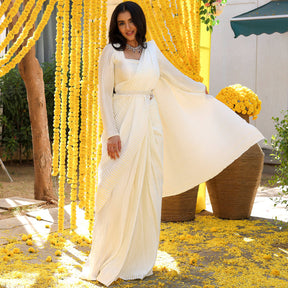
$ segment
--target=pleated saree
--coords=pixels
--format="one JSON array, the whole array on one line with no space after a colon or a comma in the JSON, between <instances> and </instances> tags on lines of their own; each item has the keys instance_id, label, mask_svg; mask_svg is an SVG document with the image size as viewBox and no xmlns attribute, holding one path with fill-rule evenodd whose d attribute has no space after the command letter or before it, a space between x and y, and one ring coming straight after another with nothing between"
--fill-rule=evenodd
<instances>
[{"instance_id":1,"label":"pleated saree","mask_svg":"<svg viewBox=\"0 0 288 288\"><path fill-rule=\"evenodd\" d=\"M227 107L210 95L205 95L205 85L194 81L175 68L164 56L153 41L147 42L147 49L143 50L139 60L125 58L124 51L117 51L110 43L105 47L99 60L99 87L101 110L104 128L102 139L102 157L98 173L99 177L98 190L96 195L95 218L91 250L88 259L83 268L81 278L96 280L108 286L119 277L125 280L134 279L141 279L152 274L152 269L156 259L159 240L162 196L172 196L183 192L215 176L230 164L250 147L262 139L262 134L253 126L248 124ZM120 158L113 160L107 155L107 139L114 135L120 135L122 146Z\"/></svg>"}]
</instances>

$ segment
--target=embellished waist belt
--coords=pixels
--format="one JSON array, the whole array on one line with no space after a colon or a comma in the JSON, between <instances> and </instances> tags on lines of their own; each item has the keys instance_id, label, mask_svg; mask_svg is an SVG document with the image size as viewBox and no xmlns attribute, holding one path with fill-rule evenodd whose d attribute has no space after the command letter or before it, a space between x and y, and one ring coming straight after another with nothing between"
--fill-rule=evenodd
<instances>
[{"instance_id":1,"label":"embellished waist belt","mask_svg":"<svg viewBox=\"0 0 288 288\"><path fill-rule=\"evenodd\" d=\"M124 92L118 92L120 93L114 92L113 95L116 96L141 96L145 98L147 97L151 100L154 96L153 94L153 90L148 90L150 91L130 91L126 93Z\"/></svg>"}]
</instances>

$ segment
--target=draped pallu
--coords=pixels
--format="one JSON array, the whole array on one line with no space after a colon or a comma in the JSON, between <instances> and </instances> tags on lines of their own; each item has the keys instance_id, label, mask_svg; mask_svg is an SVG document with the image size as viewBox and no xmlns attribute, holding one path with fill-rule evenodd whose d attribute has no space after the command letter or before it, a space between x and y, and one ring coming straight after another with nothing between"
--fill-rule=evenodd
<instances>
[{"instance_id":1,"label":"draped pallu","mask_svg":"<svg viewBox=\"0 0 288 288\"><path fill-rule=\"evenodd\" d=\"M253 126L247 123L226 106L211 96L205 94L205 87L202 83L196 82L183 74L167 60L153 41L147 42L147 49L144 49L139 60L125 58L123 51L117 51L109 43L103 50L99 64L99 90L101 110L104 129L102 137L102 155L98 175L99 180L95 203L95 220L91 251L81 276L86 279L97 280L109 286L116 278L129 279L143 278L151 274L156 257L159 239L162 197L176 195L212 178L230 164L251 146L263 138L262 134ZM107 156L107 139L114 135L120 135L122 146L120 158L113 160Z\"/></svg>"}]
</instances>

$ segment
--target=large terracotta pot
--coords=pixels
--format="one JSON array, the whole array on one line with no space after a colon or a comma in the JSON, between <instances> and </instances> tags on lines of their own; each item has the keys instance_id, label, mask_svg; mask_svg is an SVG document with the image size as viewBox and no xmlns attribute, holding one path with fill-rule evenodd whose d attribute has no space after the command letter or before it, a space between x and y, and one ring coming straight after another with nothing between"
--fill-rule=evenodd
<instances>
[{"instance_id":1,"label":"large terracotta pot","mask_svg":"<svg viewBox=\"0 0 288 288\"><path fill-rule=\"evenodd\" d=\"M197 199L198 190L199 186L197 186L183 193L174 196L164 197L162 199L162 205L161 220L164 222L173 221L171 222L182 221L187 221L194 220L195 216L196 205Z\"/></svg>"},{"instance_id":2,"label":"large terracotta pot","mask_svg":"<svg viewBox=\"0 0 288 288\"><path fill-rule=\"evenodd\" d=\"M251 214L252 209L258 187L260 183L263 168L264 158L264 154L258 144L255 144L219 174L207 182L207 187L213 211L213 213L216 217L230 219L239 219L248 218ZM249 118L246 114L246 119L249 123Z\"/></svg>"}]
</instances>

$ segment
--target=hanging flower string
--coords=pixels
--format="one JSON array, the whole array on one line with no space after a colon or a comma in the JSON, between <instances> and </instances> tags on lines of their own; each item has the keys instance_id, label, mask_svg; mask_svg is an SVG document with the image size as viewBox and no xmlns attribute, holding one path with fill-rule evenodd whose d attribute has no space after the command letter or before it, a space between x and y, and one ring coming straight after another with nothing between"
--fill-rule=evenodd
<instances>
[{"instance_id":1,"label":"hanging flower string","mask_svg":"<svg viewBox=\"0 0 288 288\"><path fill-rule=\"evenodd\" d=\"M7 10L11 2L11 0L4 0L2 4L1 2L0 11L0 19L1 19Z\"/></svg>"},{"instance_id":2,"label":"hanging flower string","mask_svg":"<svg viewBox=\"0 0 288 288\"><path fill-rule=\"evenodd\" d=\"M53 152L52 165L52 175L57 176L59 172L59 155L60 133L60 125L61 103L61 95L62 63L62 42L64 13L63 6L63 0L58 0L57 7L57 24L56 49L55 58L56 62L55 81L54 105L53 138L53 143L52 148Z\"/></svg>"},{"instance_id":3,"label":"hanging flower string","mask_svg":"<svg viewBox=\"0 0 288 288\"><path fill-rule=\"evenodd\" d=\"M58 0L50 0L49 4L48 4L41 20L33 34L28 40L26 46L22 47L19 53L7 64L6 63L11 59L13 55L20 46L26 39L30 30L34 24L36 20L37 16L41 10L44 0L38 0L36 7L31 14L29 19L24 28L22 32L19 36L16 41L8 51L3 58L0 59L0 78L7 73L17 65L22 59L31 49L35 44L35 43L40 37L41 33L45 27L47 23L54 8L55 4Z\"/></svg>"},{"instance_id":4,"label":"hanging flower string","mask_svg":"<svg viewBox=\"0 0 288 288\"><path fill-rule=\"evenodd\" d=\"M76 229L76 210L77 202L78 174L78 152L79 110L80 82L80 70L81 48L81 23L82 5L81 0L77 0L73 2L71 14L72 14L71 25L71 38L70 67L70 73L74 77L70 77L69 88L70 88L69 95L69 112L68 125L69 129L68 148L68 156L67 177L68 181L71 185L71 192L70 196L71 202L71 212L70 227L72 230Z\"/></svg>"},{"instance_id":5,"label":"hanging flower string","mask_svg":"<svg viewBox=\"0 0 288 288\"><path fill-rule=\"evenodd\" d=\"M172 64L185 74L196 81L201 81L203 80L200 74L200 24L199 13L200 5L198 0L187 0L183 1L177 0L151 0L151 2L146 0L135 0L143 9L145 14L147 15L148 33L153 38L164 55ZM179 31L175 28L179 26Z\"/></svg>"},{"instance_id":6,"label":"hanging flower string","mask_svg":"<svg viewBox=\"0 0 288 288\"><path fill-rule=\"evenodd\" d=\"M88 135L87 130L88 121L87 117L88 107L88 86L89 82L88 78L89 58L89 48L90 18L90 9L89 0L84 0L84 24L83 35L82 64L82 69L81 92L81 120L80 143L80 149L79 156L81 160L79 164L79 191L78 196L80 201L79 205L80 209L85 207L85 203L87 175L87 139Z\"/></svg>"},{"instance_id":7,"label":"hanging flower string","mask_svg":"<svg viewBox=\"0 0 288 288\"><path fill-rule=\"evenodd\" d=\"M13 18L17 13L19 10L21 3L22 5L23 0L16 0L14 4L10 9L2 23L0 25L0 35L7 26L11 23Z\"/></svg>"},{"instance_id":8,"label":"hanging flower string","mask_svg":"<svg viewBox=\"0 0 288 288\"><path fill-rule=\"evenodd\" d=\"M67 97L68 91L67 84L68 80L68 76L69 46L69 34L70 0L64 0L63 13L63 24L62 43L62 57L61 61L62 65L61 82L61 106L60 139L60 149L59 176L59 180L58 187L59 185L58 207L58 228L59 232L63 232L64 228L64 216L65 194L66 170L66 129L67 124L66 120L67 114Z\"/></svg>"},{"instance_id":9,"label":"hanging flower string","mask_svg":"<svg viewBox=\"0 0 288 288\"><path fill-rule=\"evenodd\" d=\"M35 0L29 0L26 4L24 9L20 16L15 23L12 28L8 33L3 41L1 42L0 47L0 51L2 51L8 45L10 41L12 41L16 34L21 32L19 32L23 24L27 19L32 9L35 4Z\"/></svg>"}]
</instances>

